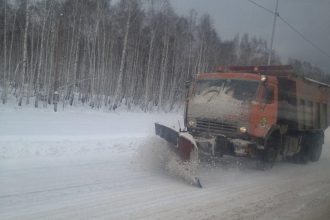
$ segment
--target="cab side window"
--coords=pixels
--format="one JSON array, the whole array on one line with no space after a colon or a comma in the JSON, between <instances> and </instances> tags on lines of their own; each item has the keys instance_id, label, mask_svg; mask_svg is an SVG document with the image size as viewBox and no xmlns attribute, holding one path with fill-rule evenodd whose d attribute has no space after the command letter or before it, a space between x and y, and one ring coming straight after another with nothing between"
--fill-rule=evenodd
<instances>
[{"instance_id":1,"label":"cab side window","mask_svg":"<svg viewBox=\"0 0 330 220\"><path fill-rule=\"evenodd\" d=\"M272 104L274 101L274 88L270 86L268 86L266 85L264 89L263 100L265 104Z\"/></svg>"}]
</instances>

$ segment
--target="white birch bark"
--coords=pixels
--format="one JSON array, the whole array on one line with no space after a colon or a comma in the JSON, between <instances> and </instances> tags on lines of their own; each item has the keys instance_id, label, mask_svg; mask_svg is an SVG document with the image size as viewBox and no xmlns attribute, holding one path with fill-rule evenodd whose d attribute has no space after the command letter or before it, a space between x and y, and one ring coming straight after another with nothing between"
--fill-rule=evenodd
<instances>
[{"instance_id":1,"label":"white birch bark","mask_svg":"<svg viewBox=\"0 0 330 220\"><path fill-rule=\"evenodd\" d=\"M7 61L7 3L6 5L7 0L4 0L4 46L4 51L3 49L4 55L3 73L3 91L1 97L3 105L4 104L6 103L7 97Z\"/></svg>"},{"instance_id":2,"label":"white birch bark","mask_svg":"<svg viewBox=\"0 0 330 220\"><path fill-rule=\"evenodd\" d=\"M152 30L151 36L150 39L150 43L148 57L148 61L146 75L145 93L144 106L144 111L148 111L149 96L150 86L150 73L152 57L153 53L153 49L155 37L155 30Z\"/></svg>"},{"instance_id":3,"label":"white birch bark","mask_svg":"<svg viewBox=\"0 0 330 220\"><path fill-rule=\"evenodd\" d=\"M127 47L129 32L130 28L131 12L131 4L129 0L128 3L128 13L125 31L125 34L124 39L122 52L120 66L119 72L116 89L115 92L112 105L111 106L111 110L114 110L118 105L121 98L123 79L124 68L126 59Z\"/></svg>"},{"instance_id":4,"label":"white birch bark","mask_svg":"<svg viewBox=\"0 0 330 220\"><path fill-rule=\"evenodd\" d=\"M165 81L166 68L167 64L167 60L169 44L169 38L168 34L166 34L164 42L163 52L162 53L161 70L160 84L159 89L158 98L158 102L157 106L159 111L162 107L163 103L163 97Z\"/></svg>"},{"instance_id":5,"label":"white birch bark","mask_svg":"<svg viewBox=\"0 0 330 220\"><path fill-rule=\"evenodd\" d=\"M46 6L47 1L45 1L43 17L41 35L41 42L39 56L38 66L37 70L36 83L36 93L35 104L35 108L38 108L39 97L40 91L40 82L39 82L41 71L43 60L44 49L45 37L45 32L46 20L49 14L49 10L47 10L47 4Z\"/></svg>"},{"instance_id":6,"label":"white birch bark","mask_svg":"<svg viewBox=\"0 0 330 220\"><path fill-rule=\"evenodd\" d=\"M14 37L14 33L16 22L17 12L15 9L14 18L14 19L11 30L11 38L9 51L8 70L9 75L13 74L12 73L12 55L13 47ZM9 76L9 81L12 80L16 80L15 77L12 77L11 80Z\"/></svg>"},{"instance_id":7,"label":"white birch bark","mask_svg":"<svg viewBox=\"0 0 330 220\"><path fill-rule=\"evenodd\" d=\"M20 88L20 92L18 105L20 106L22 105L22 101L24 94L24 90L25 90L24 86L25 82L25 76L27 73L27 64L28 60L27 55L27 38L29 23L29 0L26 0L26 13L25 18L26 18L24 31L23 46L23 64L21 77Z\"/></svg>"}]
</instances>

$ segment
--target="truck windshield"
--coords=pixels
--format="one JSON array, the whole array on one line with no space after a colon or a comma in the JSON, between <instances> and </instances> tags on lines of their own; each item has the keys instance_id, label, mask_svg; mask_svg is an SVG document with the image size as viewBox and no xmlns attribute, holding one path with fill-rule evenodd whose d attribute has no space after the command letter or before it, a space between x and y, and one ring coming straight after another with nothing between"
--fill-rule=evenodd
<instances>
[{"instance_id":1,"label":"truck windshield","mask_svg":"<svg viewBox=\"0 0 330 220\"><path fill-rule=\"evenodd\" d=\"M217 96L229 96L237 100L244 101L250 101L255 100L257 89L260 81L245 80L235 79L209 79L205 80L201 80L197 81L194 94L196 96L208 96L213 93L212 97Z\"/></svg>"}]
</instances>

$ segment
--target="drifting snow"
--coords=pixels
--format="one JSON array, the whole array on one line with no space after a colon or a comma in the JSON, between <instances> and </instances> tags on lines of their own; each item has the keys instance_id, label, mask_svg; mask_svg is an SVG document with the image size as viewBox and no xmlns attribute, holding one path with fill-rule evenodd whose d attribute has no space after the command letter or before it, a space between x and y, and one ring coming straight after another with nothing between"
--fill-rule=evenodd
<instances>
[{"instance_id":1,"label":"drifting snow","mask_svg":"<svg viewBox=\"0 0 330 220\"><path fill-rule=\"evenodd\" d=\"M197 158L191 162L182 162L178 156L172 150L173 146L165 141L157 137L150 137L143 143L138 147L137 152L133 160L136 164L140 166L145 170L155 171L168 173L171 176L180 178L187 181L189 183L194 184L197 173L198 162Z\"/></svg>"}]
</instances>

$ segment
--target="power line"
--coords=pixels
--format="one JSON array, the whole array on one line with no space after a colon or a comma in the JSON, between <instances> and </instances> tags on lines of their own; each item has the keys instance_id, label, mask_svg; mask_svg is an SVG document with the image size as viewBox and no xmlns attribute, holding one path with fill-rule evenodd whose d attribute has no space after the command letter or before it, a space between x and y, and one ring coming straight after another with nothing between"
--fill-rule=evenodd
<instances>
[{"instance_id":1,"label":"power line","mask_svg":"<svg viewBox=\"0 0 330 220\"><path fill-rule=\"evenodd\" d=\"M329 58L330 58L330 55L324 50L317 45L312 41L306 37L292 25L285 20L284 18L279 15L278 17L287 25L295 32L299 35L307 42L310 44L320 52L322 53Z\"/></svg>"},{"instance_id":2,"label":"power line","mask_svg":"<svg viewBox=\"0 0 330 220\"><path fill-rule=\"evenodd\" d=\"M252 0L248 0L248 2L249 2L268 12L280 18L280 20L284 23L307 42L320 52L329 58L330 58L330 55L324 50L312 41L306 37L296 28L292 25L290 23L277 13L259 4Z\"/></svg>"},{"instance_id":3,"label":"power line","mask_svg":"<svg viewBox=\"0 0 330 220\"><path fill-rule=\"evenodd\" d=\"M263 6L252 0L248 0L249 2L259 7L260 8L261 8L270 13L274 15L275 12Z\"/></svg>"}]
</instances>

